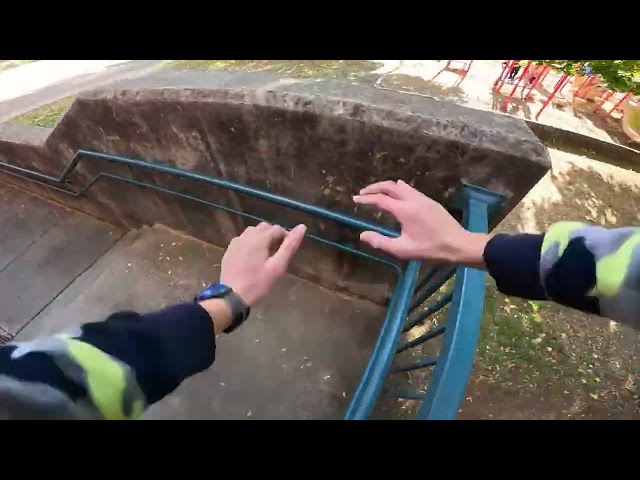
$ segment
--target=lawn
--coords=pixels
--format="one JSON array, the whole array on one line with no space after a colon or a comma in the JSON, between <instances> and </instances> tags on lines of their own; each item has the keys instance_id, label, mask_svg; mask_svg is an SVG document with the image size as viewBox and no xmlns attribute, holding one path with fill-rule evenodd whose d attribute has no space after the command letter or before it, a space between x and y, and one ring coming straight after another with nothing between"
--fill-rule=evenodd
<instances>
[{"instance_id":1,"label":"lawn","mask_svg":"<svg viewBox=\"0 0 640 480\"><path fill-rule=\"evenodd\" d=\"M0 73L6 70L37 61L38 60L3 60L5 61L0 61Z\"/></svg>"},{"instance_id":2,"label":"lawn","mask_svg":"<svg viewBox=\"0 0 640 480\"><path fill-rule=\"evenodd\" d=\"M73 103L75 96L69 96L35 109L31 111L8 120L7 123L19 125L29 125L50 128L54 127L63 116Z\"/></svg>"},{"instance_id":3,"label":"lawn","mask_svg":"<svg viewBox=\"0 0 640 480\"><path fill-rule=\"evenodd\" d=\"M279 73L298 78L310 78L333 79L354 78L371 72L381 66L375 62L363 60L175 60L167 63L167 68L212 71L222 70L227 71L245 71L249 72L268 71Z\"/></svg>"}]
</instances>

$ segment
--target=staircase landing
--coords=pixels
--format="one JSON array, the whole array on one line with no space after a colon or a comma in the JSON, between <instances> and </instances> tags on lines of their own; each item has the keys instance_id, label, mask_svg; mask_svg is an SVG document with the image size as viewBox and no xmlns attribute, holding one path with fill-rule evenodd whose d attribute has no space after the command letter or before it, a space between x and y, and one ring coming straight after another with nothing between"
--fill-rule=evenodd
<instances>
[{"instance_id":1,"label":"staircase landing","mask_svg":"<svg viewBox=\"0 0 640 480\"><path fill-rule=\"evenodd\" d=\"M3 308L0 314L0 324L21 341L63 330L83 322L98 321L121 308L144 312L177 302L189 301L202 286L218 279L222 250L161 226L147 227L123 235L114 228L0 184L0 196L18 201L3 209L0 219L0 260L8 264L0 272L0 292ZM370 302L344 296L289 275L279 283L270 297L254 309L248 323L232 334L219 336L216 362L212 368L188 380L171 395L151 408L144 416L149 419L338 419L342 417L370 354L381 325L384 310ZM23 209L33 213L19 217Z\"/></svg>"}]
</instances>

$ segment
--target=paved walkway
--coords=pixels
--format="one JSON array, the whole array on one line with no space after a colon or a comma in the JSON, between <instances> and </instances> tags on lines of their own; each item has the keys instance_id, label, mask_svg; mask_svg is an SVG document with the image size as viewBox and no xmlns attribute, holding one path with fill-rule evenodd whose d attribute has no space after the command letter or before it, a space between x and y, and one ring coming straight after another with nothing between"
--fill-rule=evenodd
<instances>
[{"instance_id":1,"label":"paved walkway","mask_svg":"<svg viewBox=\"0 0 640 480\"><path fill-rule=\"evenodd\" d=\"M324 92L323 85L330 82L313 79L298 79L267 71L249 72L162 70L163 60L129 60L92 61L39 61L0 73L0 122L29 111L64 97L95 88L211 88L242 87L268 89L317 91L321 94L340 94L341 92ZM414 93L460 104L468 107L502 113L501 108L512 85L506 84L498 95L492 92L492 85L502 69L502 62L498 60L474 61L468 75L463 79L455 69L444 69L446 61L416 60L376 60L382 66L366 79L366 83L378 78L377 86L403 92ZM638 144L631 143L620 127L620 120L592 113L593 104L572 104L571 85L567 85L556 103L549 105L539 118L540 123L626 146L639 150ZM533 119L559 76L551 72L542 86L533 92L533 99L527 102L519 97L519 90L506 113L527 119Z\"/></svg>"},{"instance_id":2,"label":"paved walkway","mask_svg":"<svg viewBox=\"0 0 640 480\"><path fill-rule=\"evenodd\" d=\"M74 95L85 90L104 87L114 82L135 78L149 74L159 69L163 62L156 60L75 60L71 61L63 60L42 60L5 71L0 73L0 122L22 114L70 95Z\"/></svg>"}]
</instances>

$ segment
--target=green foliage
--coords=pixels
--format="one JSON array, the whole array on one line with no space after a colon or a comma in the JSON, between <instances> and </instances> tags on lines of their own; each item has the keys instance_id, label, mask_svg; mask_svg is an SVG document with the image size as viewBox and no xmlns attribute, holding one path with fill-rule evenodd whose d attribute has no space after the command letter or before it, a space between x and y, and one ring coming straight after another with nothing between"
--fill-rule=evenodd
<instances>
[{"instance_id":1,"label":"green foliage","mask_svg":"<svg viewBox=\"0 0 640 480\"><path fill-rule=\"evenodd\" d=\"M547 65L568 75L573 75L579 72L580 68L587 62L595 74L599 74L606 83L610 89L620 92L631 92L635 95L640 95L640 60L534 60L533 63Z\"/></svg>"},{"instance_id":2,"label":"green foliage","mask_svg":"<svg viewBox=\"0 0 640 480\"><path fill-rule=\"evenodd\" d=\"M243 71L270 71L284 74L299 78L341 79L348 78L352 79L370 72L380 67L376 62L363 60L175 60L167 64L166 68L177 69Z\"/></svg>"},{"instance_id":3,"label":"green foliage","mask_svg":"<svg viewBox=\"0 0 640 480\"><path fill-rule=\"evenodd\" d=\"M0 60L0 72L26 64L31 63L36 61L38 60Z\"/></svg>"},{"instance_id":4,"label":"green foliage","mask_svg":"<svg viewBox=\"0 0 640 480\"><path fill-rule=\"evenodd\" d=\"M73 103L75 96L70 96L61 99L49 104L42 106L24 114L8 120L8 123L20 125L29 125L48 128L53 128L64 115Z\"/></svg>"}]
</instances>

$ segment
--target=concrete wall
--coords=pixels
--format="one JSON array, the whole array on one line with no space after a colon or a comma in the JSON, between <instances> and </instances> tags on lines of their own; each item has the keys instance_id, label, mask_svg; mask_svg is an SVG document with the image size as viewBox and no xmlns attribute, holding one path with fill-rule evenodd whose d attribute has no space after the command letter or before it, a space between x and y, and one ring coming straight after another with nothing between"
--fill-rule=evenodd
<instances>
[{"instance_id":1,"label":"concrete wall","mask_svg":"<svg viewBox=\"0 0 640 480\"><path fill-rule=\"evenodd\" d=\"M204 174L218 176L333 209L353 213L391 225L393 218L352 205L351 196L366 184L385 179L403 179L445 204L461 180L503 193L508 201L494 222L502 218L529 191L551 166L545 149L522 120L425 99L417 105L393 107L393 100L386 91L362 101L300 93L257 90L210 90L164 89L131 91L95 91L81 95L54 130L0 125L0 159L13 164L58 176L79 148L165 163ZM134 228L144 224L161 223L223 247L248 225L242 218L174 197L114 181L98 184L85 199L74 199L47 188L2 174L0 178L119 226ZM83 186L101 170L125 175L213 201L289 225L305 221L313 232L342 242L357 241L357 233L338 228L330 222L313 220L305 215L202 184L100 162L83 162L71 179L72 185ZM392 276L382 267L309 241L294 264L292 273L329 287L382 302L388 293Z\"/></svg>"}]
</instances>

